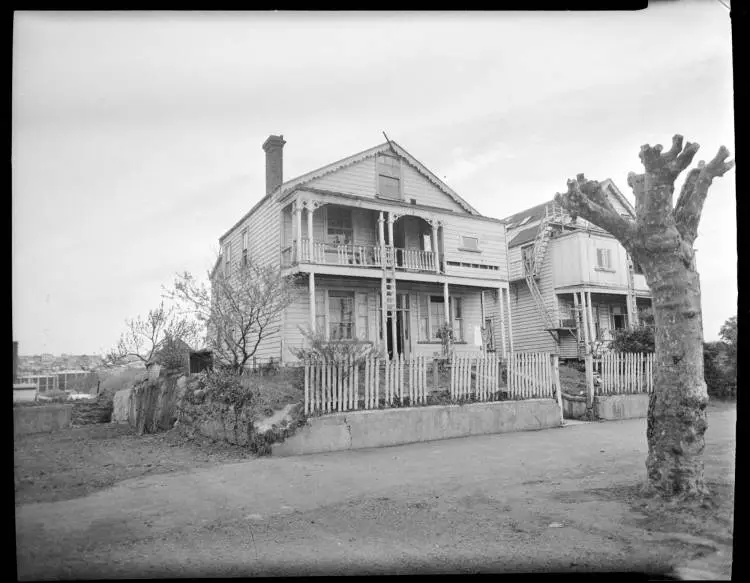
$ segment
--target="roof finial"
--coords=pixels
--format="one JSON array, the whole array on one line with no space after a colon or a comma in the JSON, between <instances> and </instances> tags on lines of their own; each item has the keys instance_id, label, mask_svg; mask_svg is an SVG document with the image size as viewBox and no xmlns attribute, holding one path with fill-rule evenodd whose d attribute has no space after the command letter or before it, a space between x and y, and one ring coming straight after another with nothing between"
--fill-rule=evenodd
<instances>
[{"instance_id":1,"label":"roof finial","mask_svg":"<svg viewBox=\"0 0 750 583\"><path fill-rule=\"evenodd\" d=\"M391 141L388 137L384 130L383 132L382 132L389 145L391 149L391 150L395 152L395 150Z\"/></svg>"}]
</instances>

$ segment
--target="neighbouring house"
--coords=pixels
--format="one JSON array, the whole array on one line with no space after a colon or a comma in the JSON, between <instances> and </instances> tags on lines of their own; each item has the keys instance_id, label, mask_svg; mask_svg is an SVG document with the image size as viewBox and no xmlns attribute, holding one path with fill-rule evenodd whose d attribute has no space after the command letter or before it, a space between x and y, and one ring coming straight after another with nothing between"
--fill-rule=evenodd
<instances>
[{"instance_id":1,"label":"neighbouring house","mask_svg":"<svg viewBox=\"0 0 750 583\"><path fill-rule=\"evenodd\" d=\"M556 203L548 202L530 208L506 218L512 319L513 323L513 351L556 351L562 358L583 358L587 348L612 339L612 330L624 329L638 324L640 312L651 306L651 296L642 271L616 239L604 230L578 217L572 217ZM611 180L607 179L601 183L612 204L622 214L634 219L636 211Z\"/></svg>"},{"instance_id":2,"label":"neighbouring house","mask_svg":"<svg viewBox=\"0 0 750 583\"><path fill-rule=\"evenodd\" d=\"M496 351L505 355L510 345L506 235L504 222L482 215L396 142L388 141L293 179L283 181L283 136L270 136L262 146L266 154L266 192L259 202L220 238L221 253L211 276L251 259L259 264L278 264L284 273L297 275L296 301L282 314L278 333L262 343L255 356L287 363L295 361L293 350L303 344L300 328L313 328L328 339L363 340L380 345L391 356L433 355L442 349L437 330L447 322L453 327L458 352Z\"/></svg>"}]
</instances>

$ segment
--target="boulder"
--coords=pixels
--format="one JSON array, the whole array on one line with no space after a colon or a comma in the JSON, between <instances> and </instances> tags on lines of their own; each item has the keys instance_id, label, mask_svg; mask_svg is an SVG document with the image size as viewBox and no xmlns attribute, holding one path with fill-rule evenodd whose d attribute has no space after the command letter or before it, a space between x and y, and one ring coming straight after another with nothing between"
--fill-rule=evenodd
<instances>
[{"instance_id":1,"label":"boulder","mask_svg":"<svg viewBox=\"0 0 750 583\"><path fill-rule=\"evenodd\" d=\"M131 402L133 389L124 389L116 392L114 396L112 418L112 423L128 423L131 405Z\"/></svg>"}]
</instances>

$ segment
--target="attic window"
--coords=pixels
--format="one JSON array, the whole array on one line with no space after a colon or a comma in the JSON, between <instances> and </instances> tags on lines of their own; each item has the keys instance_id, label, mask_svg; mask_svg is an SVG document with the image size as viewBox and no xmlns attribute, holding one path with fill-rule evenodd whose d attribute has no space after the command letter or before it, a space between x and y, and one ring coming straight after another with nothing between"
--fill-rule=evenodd
<instances>
[{"instance_id":1,"label":"attic window","mask_svg":"<svg viewBox=\"0 0 750 583\"><path fill-rule=\"evenodd\" d=\"M401 200L401 168L399 159L395 157L386 155L380 155L377 159L377 194L385 198Z\"/></svg>"}]
</instances>

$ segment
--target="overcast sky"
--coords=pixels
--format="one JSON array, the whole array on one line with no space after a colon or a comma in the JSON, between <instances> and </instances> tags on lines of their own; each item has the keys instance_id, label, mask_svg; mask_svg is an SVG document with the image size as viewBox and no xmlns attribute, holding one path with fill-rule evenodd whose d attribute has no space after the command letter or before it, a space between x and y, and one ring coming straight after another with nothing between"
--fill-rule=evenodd
<instances>
[{"instance_id":1,"label":"overcast sky","mask_svg":"<svg viewBox=\"0 0 750 583\"><path fill-rule=\"evenodd\" d=\"M286 180L383 142L383 130L485 215L501 218L552 197L579 171L598 179L611 178L630 199L626 173L641 170L638 151L643 143L670 145L674 132L702 145L697 159L710 159L722 143L734 152L730 17L727 9L715 0L684 0L633 13L263 13L15 12L13 98L13 332L21 353L97 353L114 346L126 320L159 304L162 284L169 284L178 270L203 274L215 260L219 237L264 195L264 140L271 133L285 136L284 172ZM696 245L703 292L704 327L707 339L715 339L722 322L736 312L735 174L731 172L711 187Z\"/></svg>"}]
</instances>

